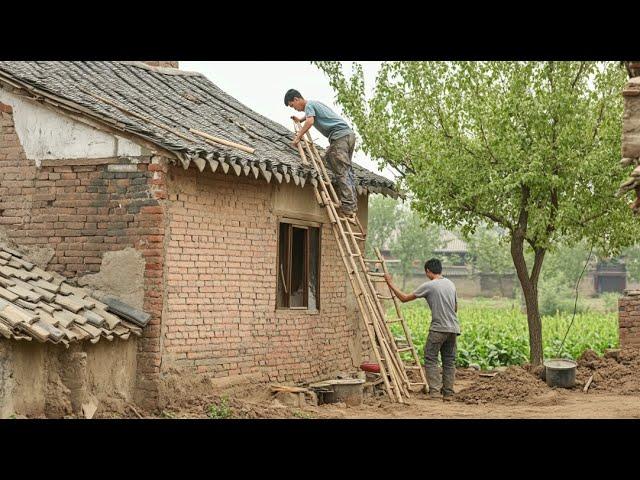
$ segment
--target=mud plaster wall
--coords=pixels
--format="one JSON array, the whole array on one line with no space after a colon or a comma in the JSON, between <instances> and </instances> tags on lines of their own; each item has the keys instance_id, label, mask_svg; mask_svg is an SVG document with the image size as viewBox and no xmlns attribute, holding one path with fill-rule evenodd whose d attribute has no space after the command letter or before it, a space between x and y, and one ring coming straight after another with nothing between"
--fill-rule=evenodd
<instances>
[{"instance_id":1,"label":"mud plaster wall","mask_svg":"<svg viewBox=\"0 0 640 480\"><path fill-rule=\"evenodd\" d=\"M87 343L72 346L68 350L58 345L0 340L0 418L7 418L13 415L24 415L30 417L49 417L58 418L68 415L81 415L81 404L92 401L98 405L97 415L124 411L126 404L133 401L135 388L136 356L136 341L131 339L127 341L99 342L94 345Z\"/></svg>"},{"instance_id":2,"label":"mud plaster wall","mask_svg":"<svg viewBox=\"0 0 640 480\"><path fill-rule=\"evenodd\" d=\"M147 150L138 150L144 154L137 157L126 156L94 157L103 154L104 144L97 150L90 150L91 158L40 159L38 168L35 159L29 158L22 144L33 131L26 128L22 137L16 132L22 104L14 102L16 109L2 101L0 105L0 227L15 244L36 254L40 261L48 263L48 268L73 279L88 276L82 282L113 294L121 294L131 287L126 299L153 315L139 342L138 375L139 397L151 403L157 398L157 379L160 364L159 349L160 319L162 311L162 282L164 218L162 202L167 197L164 185L165 160ZM116 269L131 261L130 278L116 275ZM76 129L78 143L91 143L92 136L84 137L84 126ZM143 293L140 287L140 263L143 267ZM114 138L111 145L117 155L119 142ZM57 127L67 124L60 120ZM129 154L134 151L130 147L125 153Z\"/></svg>"},{"instance_id":3,"label":"mud plaster wall","mask_svg":"<svg viewBox=\"0 0 640 480\"><path fill-rule=\"evenodd\" d=\"M142 309L144 305L144 280L145 260L142 252L130 247L122 250L104 253L99 273L84 275L78 279L78 284L92 288L104 293L114 295L124 302L137 308Z\"/></svg>"},{"instance_id":4,"label":"mud plaster wall","mask_svg":"<svg viewBox=\"0 0 640 480\"><path fill-rule=\"evenodd\" d=\"M277 250L278 216L285 214L290 217L324 221L324 214L315 204L311 185L302 189L293 185L267 184L261 180L191 169L171 168L167 182L169 197L166 238L167 242L165 272L167 292L162 334L162 372L177 370L192 373L206 373L216 377L240 375L257 375L268 381L292 381L322 378L358 365L367 356L362 347L367 345L347 276L329 225L324 223L321 236L320 311L276 310ZM366 223L366 198L361 196L360 209L361 217Z\"/></svg>"}]
</instances>

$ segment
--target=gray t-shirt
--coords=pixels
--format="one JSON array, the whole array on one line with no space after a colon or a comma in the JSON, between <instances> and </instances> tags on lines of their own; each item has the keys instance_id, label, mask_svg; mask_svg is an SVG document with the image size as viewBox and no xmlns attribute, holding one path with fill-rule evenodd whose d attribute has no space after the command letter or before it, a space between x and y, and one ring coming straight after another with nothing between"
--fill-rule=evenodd
<instances>
[{"instance_id":1,"label":"gray t-shirt","mask_svg":"<svg viewBox=\"0 0 640 480\"><path fill-rule=\"evenodd\" d=\"M439 278L424 283L417 288L413 293L418 298L425 298L431 310L432 318L430 329L431 331L452 333L460 334L460 327L455 310L457 301L455 285L452 281L446 278Z\"/></svg>"},{"instance_id":2,"label":"gray t-shirt","mask_svg":"<svg viewBox=\"0 0 640 480\"><path fill-rule=\"evenodd\" d=\"M353 132L347 123L338 115L326 105L318 101L312 100L307 100L305 108L305 117L315 117L314 125L321 134L328 138L330 142L347 135Z\"/></svg>"}]
</instances>

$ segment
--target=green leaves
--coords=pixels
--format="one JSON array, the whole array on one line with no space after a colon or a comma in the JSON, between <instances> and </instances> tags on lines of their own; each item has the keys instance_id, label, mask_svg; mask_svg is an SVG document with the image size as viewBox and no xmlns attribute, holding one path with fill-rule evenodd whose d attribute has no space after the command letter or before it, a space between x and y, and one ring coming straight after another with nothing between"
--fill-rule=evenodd
<instances>
[{"instance_id":1,"label":"green leaves","mask_svg":"<svg viewBox=\"0 0 640 480\"><path fill-rule=\"evenodd\" d=\"M498 305L488 301L475 300L472 302L462 301L458 314L461 326L461 334L458 338L457 357L456 361L458 366L467 367L471 364L478 364L481 368L486 369L502 366L525 364L529 358L528 338L526 316L514 305L510 306L506 304ZM606 348L615 348L618 344L616 313L606 313L584 312L576 315L573 327L567 337L561 355L576 358L589 347L601 355ZM422 358L430 320L430 313L424 302L413 302L402 306L402 311L408 324L419 355ZM554 358L571 319L571 313L543 317L543 333L548 340L544 350L546 358ZM401 334L401 327L393 324L392 331L397 334Z\"/></svg>"},{"instance_id":2,"label":"green leaves","mask_svg":"<svg viewBox=\"0 0 640 480\"><path fill-rule=\"evenodd\" d=\"M472 228L485 221L510 229L515 224L523 207L528 211L527 238L537 246L548 248L561 235L573 242L585 238L596 243L600 249L613 252L629 242L639 231L623 202L614 200L613 194L626 173L617 167L620 150L622 103L620 92L625 81L624 74L615 64L592 62L383 62L371 98L365 98L362 69L356 64L350 77L345 76L339 62L315 62L327 75L341 105L361 136L364 150L383 165L390 165L404 173L406 183L416 197L416 209L426 221L438 223L448 228ZM521 204L521 189L524 184L531 192L526 206Z\"/></svg>"}]
</instances>

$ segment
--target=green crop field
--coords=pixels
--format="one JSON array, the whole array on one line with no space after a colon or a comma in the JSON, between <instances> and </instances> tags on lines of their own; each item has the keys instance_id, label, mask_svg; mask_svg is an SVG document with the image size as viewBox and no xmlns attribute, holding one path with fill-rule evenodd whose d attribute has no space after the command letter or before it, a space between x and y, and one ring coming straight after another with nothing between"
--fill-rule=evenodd
<instances>
[{"instance_id":1,"label":"green crop field","mask_svg":"<svg viewBox=\"0 0 640 480\"><path fill-rule=\"evenodd\" d=\"M460 301L458 314L461 326L461 334L458 338L457 365L464 368L472 364L479 365L482 369L527 363L529 358L528 335L526 316L516 304L505 301L499 302L478 299L471 301ZM571 314L566 313L542 317L544 350L545 358L562 357L576 358L586 349L592 349L601 355L606 348L616 348L618 344L618 331L617 316L616 312L589 311L576 314L573 325L567 336L562 352L557 351L571 319ZM421 300L402 305L402 310L411 332L421 360L430 322L430 312L425 302ZM395 335L400 333L402 327L398 324L393 324L392 329ZM396 316L392 305L388 310L389 318Z\"/></svg>"}]
</instances>

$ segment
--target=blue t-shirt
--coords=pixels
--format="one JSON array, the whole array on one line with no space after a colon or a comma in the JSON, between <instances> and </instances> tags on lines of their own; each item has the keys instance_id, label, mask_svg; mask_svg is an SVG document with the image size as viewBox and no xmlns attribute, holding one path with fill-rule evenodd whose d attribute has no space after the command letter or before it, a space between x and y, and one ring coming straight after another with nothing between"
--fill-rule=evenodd
<instances>
[{"instance_id":1,"label":"blue t-shirt","mask_svg":"<svg viewBox=\"0 0 640 480\"><path fill-rule=\"evenodd\" d=\"M312 100L308 100L305 107L305 117L315 117L314 126L321 134L328 138L330 142L354 132L345 121L326 105L318 101Z\"/></svg>"}]
</instances>

